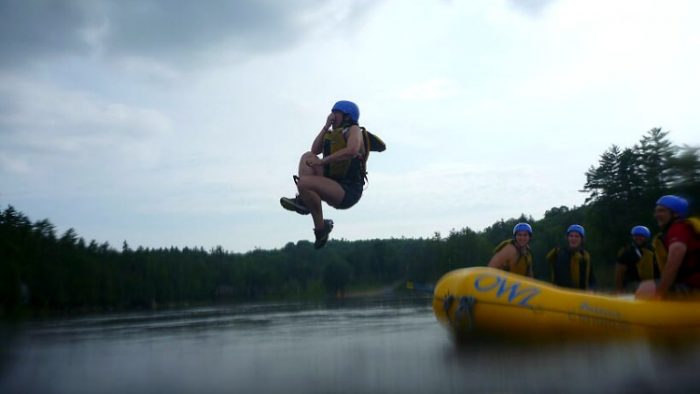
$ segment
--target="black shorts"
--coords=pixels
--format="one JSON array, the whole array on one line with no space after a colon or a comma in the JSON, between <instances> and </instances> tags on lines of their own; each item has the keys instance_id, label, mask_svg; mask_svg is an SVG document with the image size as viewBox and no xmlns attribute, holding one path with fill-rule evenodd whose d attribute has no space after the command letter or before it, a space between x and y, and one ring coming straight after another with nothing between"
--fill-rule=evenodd
<instances>
[{"instance_id":1,"label":"black shorts","mask_svg":"<svg viewBox=\"0 0 700 394\"><path fill-rule=\"evenodd\" d=\"M344 198L338 206L335 206L335 208L340 209L347 209L351 207L357 203L360 199L362 194L364 185L361 183L354 182L340 181L339 184L343 189L345 193Z\"/></svg>"}]
</instances>

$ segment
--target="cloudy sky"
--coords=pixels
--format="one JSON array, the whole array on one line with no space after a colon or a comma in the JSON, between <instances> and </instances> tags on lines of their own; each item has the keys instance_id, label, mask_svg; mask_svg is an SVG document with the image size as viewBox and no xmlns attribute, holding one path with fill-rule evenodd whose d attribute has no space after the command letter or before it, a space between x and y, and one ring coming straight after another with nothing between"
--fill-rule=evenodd
<instances>
[{"instance_id":1,"label":"cloudy sky","mask_svg":"<svg viewBox=\"0 0 700 394\"><path fill-rule=\"evenodd\" d=\"M292 181L300 154L307 150L336 99L354 100L361 107L361 123L385 139L388 151L370 156L368 188L359 204L347 211L324 210L337 223L331 237L350 239L429 236L468 226L477 231L500 219L526 214L539 219L552 206L583 204L584 173L610 145L633 146L648 129L662 126L676 144L700 145L700 76L700 3L695 1L593 0L352 1L336 0L174 2L163 0L76 0L70 1L0 0L0 205L12 205L34 220L49 218L61 233L71 227L87 240L148 247L221 246L232 251L278 248L289 242L313 238L311 219L282 210L278 198L296 193Z\"/></svg>"}]
</instances>

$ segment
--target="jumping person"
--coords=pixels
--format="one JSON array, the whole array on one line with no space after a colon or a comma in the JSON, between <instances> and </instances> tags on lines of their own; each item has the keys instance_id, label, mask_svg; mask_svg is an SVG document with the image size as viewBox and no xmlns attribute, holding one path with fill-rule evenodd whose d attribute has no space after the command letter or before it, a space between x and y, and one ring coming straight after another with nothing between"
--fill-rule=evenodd
<instances>
[{"instance_id":1,"label":"jumping person","mask_svg":"<svg viewBox=\"0 0 700 394\"><path fill-rule=\"evenodd\" d=\"M494 255L488 263L489 267L497 268L522 275L533 277L533 272L532 255L529 247L529 243L532 235L532 227L527 223L517 223L513 229L513 237L500 243L494 250Z\"/></svg>"},{"instance_id":2,"label":"jumping person","mask_svg":"<svg viewBox=\"0 0 700 394\"><path fill-rule=\"evenodd\" d=\"M304 153L299 160L298 175L294 177L299 193L293 198L281 197L280 202L285 209L305 215L310 213L313 219L315 240L314 246L317 250L326 244L334 224L332 220L324 219L321 202L324 201L329 205L337 209L348 209L357 203L362 195L366 172L365 167L369 144L366 140L366 131L358 125L360 112L358 106L350 101L337 101L333 107L324 125L312 143L311 151ZM322 158L317 157L322 153Z\"/></svg>"}]
</instances>

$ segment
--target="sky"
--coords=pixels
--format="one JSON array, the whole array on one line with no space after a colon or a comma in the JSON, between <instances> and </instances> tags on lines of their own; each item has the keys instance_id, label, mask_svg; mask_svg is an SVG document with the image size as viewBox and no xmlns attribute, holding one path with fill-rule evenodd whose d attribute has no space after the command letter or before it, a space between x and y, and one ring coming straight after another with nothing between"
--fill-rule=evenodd
<instances>
[{"instance_id":1,"label":"sky","mask_svg":"<svg viewBox=\"0 0 700 394\"><path fill-rule=\"evenodd\" d=\"M583 205L586 170L613 144L631 148L650 128L663 127L674 144L700 146L700 77L700 3L695 1L593 0L473 0L469 1L389 0L254 0L187 2L160 0L0 0L0 207L13 206L34 221L49 218L59 234L72 227L81 237L120 248L124 240L132 247L221 247L232 252L281 248L287 243L313 239L311 218L282 210L278 198L296 194L292 179L300 157L311 145L336 100L352 100L360 106L360 123L386 141L387 151L371 154L368 165L369 181L360 203L346 211L324 206L324 214L336 223L330 238L346 240L433 236L468 227L478 231L500 220L525 214L539 220L550 207Z\"/></svg>"}]
</instances>

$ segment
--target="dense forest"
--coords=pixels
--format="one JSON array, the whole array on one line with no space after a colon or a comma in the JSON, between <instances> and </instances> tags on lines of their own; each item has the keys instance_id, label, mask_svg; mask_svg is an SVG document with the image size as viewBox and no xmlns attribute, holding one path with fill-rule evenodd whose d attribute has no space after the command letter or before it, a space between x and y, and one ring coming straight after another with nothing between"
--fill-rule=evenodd
<instances>
[{"instance_id":1,"label":"dense forest","mask_svg":"<svg viewBox=\"0 0 700 394\"><path fill-rule=\"evenodd\" d=\"M564 243L564 228L573 223L583 224L587 230L586 247L591 253L595 271L603 287L611 287L616 250L628 240L629 229L638 223L656 229L651 214L657 197L670 193L683 195L691 201L691 210L697 215L700 198L700 156L698 147L674 146L667 138L667 132L655 128L646 133L637 144L630 148L610 147L586 173L586 182L581 191L588 196L584 205L579 207L553 207L539 220L524 216L500 221L477 233L468 227L443 235L436 233L430 238L347 241L331 240L323 250L315 251L311 242L300 241L276 250L257 250L242 254L228 252L219 247L208 250L201 248L132 248L124 242L119 251L107 243L87 242L72 229L58 236L53 225L46 219L34 222L10 205L0 213L0 316L25 311L73 311L148 308L195 303L291 298L313 298L339 294L349 289L380 287L404 282L433 283L443 274L458 267L485 265L495 245L508 238L515 223L526 220L534 226L535 234L531 244L535 258L535 275L547 280L549 273L543 258L549 248Z\"/></svg>"}]
</instances>

